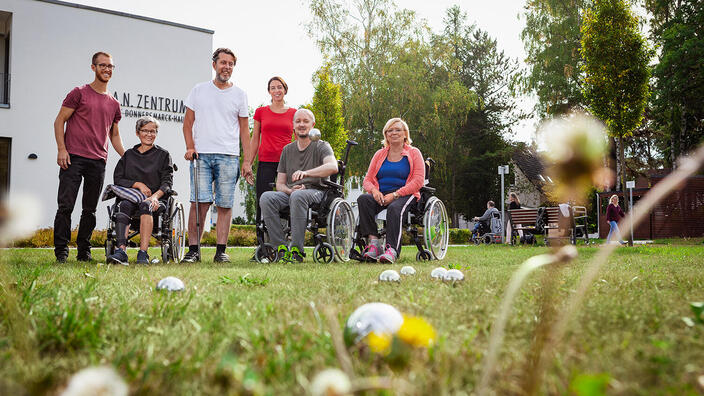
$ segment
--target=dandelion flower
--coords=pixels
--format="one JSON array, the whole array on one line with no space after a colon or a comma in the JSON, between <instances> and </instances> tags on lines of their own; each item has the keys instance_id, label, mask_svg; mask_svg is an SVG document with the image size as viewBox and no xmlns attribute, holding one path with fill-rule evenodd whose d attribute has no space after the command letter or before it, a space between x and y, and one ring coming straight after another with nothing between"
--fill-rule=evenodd
<instances>
[{"instance_id":1,"label":"dandelion flower","mask_svg":"<svg viewBox=\"0 0 704 396\"><path fill-rule=\"evenodd\" d=\"M366 341L372 351L376 353L387 355L390 351L392 336L389 334L383 333L371 332L367 337Z\"/></svg>"},{"instance_id":2,"label":"dandelion flower","mask_svg":"<svg viewBox=\"0 0 704 396\"><path fill-rule=\"evenodd\" d=\"M311 396L338 396L350 394L351 388L351 382L349 378L345 373L338 369L325 369L316 375L311 384L310 389Z\"/></svg>"},{"instance_id":3,"label":"dandelion flower","mask_svg":"<svg viewBox=\"0 0 704 396\"><path fill-rule=\"evenodd\" d=\"M431 347L436 342L436 333L433 327L421 317L409 316L404 315L404 320L397 334L398 337L404 342L414 347L425 347L423 348Z\"/></svg>"}]
</instances>

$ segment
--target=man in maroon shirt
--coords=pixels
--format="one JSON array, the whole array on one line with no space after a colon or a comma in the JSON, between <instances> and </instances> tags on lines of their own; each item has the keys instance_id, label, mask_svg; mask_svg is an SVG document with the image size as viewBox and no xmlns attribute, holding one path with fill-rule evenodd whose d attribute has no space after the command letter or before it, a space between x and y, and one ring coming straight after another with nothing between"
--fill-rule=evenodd
<instances>
[{"instance_id":1,"label":"man in maroon shirt","mask_svg":"<svg viewBox=\"0 0 704 396\"><path fill-rule=\"evenodd\" d=\"M58 262L65 262L69 252L68 245L71 235L71 216L82 180L83 182L82 210L76 243L78 248L77 259L81 261L88 261L92 259L90 251L90 239L96 224L96 209L104 178L108 149L108 138L117 153L122 157L124 150L118 128L118 123L121 117L120 105L108 92L107 86L115 67L111 55L104 52L99 52L93 55L91 68L95 74L94 82L74 88L65 98L54 123L54 129L58 152L57 163L61 168L59 172L58 205L54 223L54 235L55 255Z\"/></svg>"}]
</instances>

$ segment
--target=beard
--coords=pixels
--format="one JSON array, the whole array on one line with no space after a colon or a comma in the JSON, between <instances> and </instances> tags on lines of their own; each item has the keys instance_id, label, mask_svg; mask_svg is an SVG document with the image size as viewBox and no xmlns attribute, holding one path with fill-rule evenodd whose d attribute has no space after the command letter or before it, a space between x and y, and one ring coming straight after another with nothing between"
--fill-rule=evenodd
<instances>
[{"instance_id":1,"label":"beard","mask_svg":"<svg viewBox=\"0 0 704 396\"><path fill-rule=\"evenodd\" d=\"M108 83L109 79L109 76L108 79L106 79L103 77L101 73L97 72L96 71L95 75L98 80L103 83Z\"/></svg>"},{"instance_id":2,"label":"beard","mask_svg":"<svg viewBox=\"0 0 704 396\"><path fill-rule=\"evenodd\" d=\"M228 82L230 77L225 77L223 73L216 73L216 78L219 82L223 83L227 83Z\"/></svg>"}]
</instances>

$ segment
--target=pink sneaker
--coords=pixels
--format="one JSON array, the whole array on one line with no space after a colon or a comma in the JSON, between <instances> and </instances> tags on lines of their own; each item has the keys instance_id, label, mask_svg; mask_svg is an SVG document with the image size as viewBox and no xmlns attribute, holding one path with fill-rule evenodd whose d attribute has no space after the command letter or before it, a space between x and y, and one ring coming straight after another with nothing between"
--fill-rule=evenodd
<instances>
[{"instance_id":1,"label":"pink sneaker","mask_svg":"<svg viewBox=\"0 0 704 396\"><path fill-rule=\"evenodd\" d=\"M397 254L396 250L389 245L387 245L385 253L380 256L379 257L379 261L385 263L393 263L395 262L397 258Z\"/></svg>"},{"instance_id":2,"label":"pink sneaker","mask_svg":"<svg viewBox=\"0 0 704 396\"><path fill-rule=\"evenodd\" d=\"M375 245L375 244L371 243L366 246L366 247L363 254L363 257L368 260L373 261L377 261L378 258L380 254L379 248Z\"/></svg>"}]
</instances>

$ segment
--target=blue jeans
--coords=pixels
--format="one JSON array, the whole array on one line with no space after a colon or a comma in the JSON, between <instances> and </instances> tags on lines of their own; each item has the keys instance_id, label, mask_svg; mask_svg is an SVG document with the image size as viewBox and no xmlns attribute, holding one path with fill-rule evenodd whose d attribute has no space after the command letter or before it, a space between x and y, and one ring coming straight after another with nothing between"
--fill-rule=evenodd
<instances>
[{"instance_id":1,"label":"blue jeans","mask_svg":"<svg viewBox=\"0 0 704 396\"><path fill-rule=\"evenodd\" d=\"M215 202L216 207L227 208L232 208L234 204L234 194L239 176L239 163L238 156L224 154L204 153L200 153L198 161L198 201L210 203ZM194 180L194 161L191 161L190 168L190 185L191 189L190 202L196 202Z\"/></svg>"},{"instance_id":2,"label":"blue jeans","mask_svg":"<svg viewBox=\"0 0 704 396\"><path fill-rule=\"evenodd\" d=\"M621 238L621 234L616 221L609 221L610 229L606 239L606 243L609 243L612 235L615 234L619 237L619 242L624 243L624 242Z\"/></svg>"}]
</instances>

